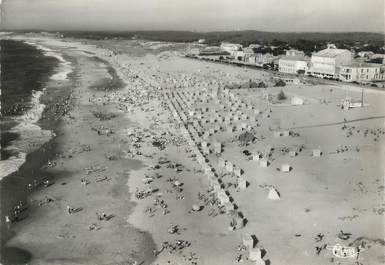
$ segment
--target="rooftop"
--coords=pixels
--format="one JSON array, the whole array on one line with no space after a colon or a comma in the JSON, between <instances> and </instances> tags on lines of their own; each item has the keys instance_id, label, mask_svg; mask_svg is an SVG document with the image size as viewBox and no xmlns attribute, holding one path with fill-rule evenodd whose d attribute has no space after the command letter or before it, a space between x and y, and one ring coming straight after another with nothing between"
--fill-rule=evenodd
<instances>
[{"instance_id":1,"label":"rooftop","mask_svg":"<svg viewBox=\"0 0 385 265\"><path fill-rule=\"evenodd\" d=\"M328 48L320 51L314 54L315 56L326 57L335 57L339 55L347 52L352 53L348 50L344 49L337 49L331 48L333 49Z\"/></svg>"},{"instance_id":2,"label":"rooftop","mask_svg":"<svg viewBox=\"0 0 385 265\"><path fill-rule=\"evenodd\" d=\"M360 68L369 68L373 67L373 68L377 67L381 67L381 65L379 64L369 63L357 62L353 62L351 63L346 65L342 65L345 67Z\"/></svg>"},{"instance_id":3,"label":"rooftop","mask_svg":"<svg viewBox=\"0 0 385 265\"><path fill-rule=\"evenodd\" d=\"M309 57L299 56L284 56L280 58L281 60L296 61L306 61L306 62L310 61L310 58Z\"/></svg>"}]
</instances>

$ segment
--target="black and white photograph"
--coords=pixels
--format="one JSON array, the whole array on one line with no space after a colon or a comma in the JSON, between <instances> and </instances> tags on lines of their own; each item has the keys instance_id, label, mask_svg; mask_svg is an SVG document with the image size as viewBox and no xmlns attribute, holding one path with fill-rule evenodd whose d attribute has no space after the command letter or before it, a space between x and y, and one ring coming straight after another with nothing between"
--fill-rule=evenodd
<instances>
[{"instance_id":1,"label":"black and white photograph","mask_svg":"<svg viewBox=\"0 0 385 265\"><path fill-rule=\"evenodd\" d=\"M379 265L385 264L385 0L193 0L0 0L0 261L0 265Z\"/></svg>"}]
</instances>

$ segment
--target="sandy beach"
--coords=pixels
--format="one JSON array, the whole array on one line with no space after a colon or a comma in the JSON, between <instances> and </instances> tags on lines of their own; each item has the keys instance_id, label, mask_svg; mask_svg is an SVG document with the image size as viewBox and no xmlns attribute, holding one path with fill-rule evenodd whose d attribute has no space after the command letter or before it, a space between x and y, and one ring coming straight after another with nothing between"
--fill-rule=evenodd
<instances>
[{"instance_id":1,"label":"sandy beach","mask_svg":"<svg viewBox=\"0 0 385 265\"><path fill-rule=\"evenodd\" d=\"M67 80L58 82L55 89L45 91L43 101L47 107L41 123L55 132L55 137L43 147L28 156L26 164L17 173L2 180L3 192L13 185L25 185L5 207L2 201L2 218L22 197L27 203L26 218L7 227L2 220L3 264L56 265L79 264L192 264L291 264L302 265L347 264L375 265L385 263L384 218L384 184L385 134L385 91L365 89L365 107L342 111L340 104L345 97L361 98L361 87L342 84L310 84L304 80L300 84L275 87L275 80L270 72L183 58L185 45L137 40L102 40L98 41L44 37L37 34L12 36L12 38L54 50L72 63L73 68ZM339 258L332 253L339 244L360 252L353 257ZM58 112L49 101L58 95L70 107L63 112ZM225 88L234 84L245 84L250 80L264 83L267 87ZM286 94L286 100L276 101L281 89ZM30 191L27 186L35 180L40 183ZM304 104L293 104L292 98L300 98ZM246 239L253 238L251 246L244 246ZM13 184L20 176L27 178Z\"/></svg>"}]
</instances>

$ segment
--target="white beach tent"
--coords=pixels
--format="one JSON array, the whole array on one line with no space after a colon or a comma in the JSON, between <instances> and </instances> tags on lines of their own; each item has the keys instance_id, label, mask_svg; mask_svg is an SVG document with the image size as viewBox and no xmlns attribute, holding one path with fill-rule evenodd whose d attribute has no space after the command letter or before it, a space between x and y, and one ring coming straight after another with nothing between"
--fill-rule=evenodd
<instances>
[{"instance_id":1,"label":"white beach tent","mask_svg":"<svg viewBox=\"0 0 385 265\"><path fill-rule=\"evenodd\" d=\"M268 197L268 199L273 200L280 200L280 195L278 191L273 187L272 186L269 190Z\"/></svg>"}]
</instances>

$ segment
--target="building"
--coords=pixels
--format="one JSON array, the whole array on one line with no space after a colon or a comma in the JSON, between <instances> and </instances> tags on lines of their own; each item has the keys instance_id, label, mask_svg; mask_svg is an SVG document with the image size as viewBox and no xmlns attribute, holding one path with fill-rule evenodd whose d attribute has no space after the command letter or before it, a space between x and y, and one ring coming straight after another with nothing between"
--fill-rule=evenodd
<instances>
[{"instance_id":1,"label":"building","mask_svg":"<svg viewBox=\"0 0 385 265\"><path fill-rule=\"evenodd\" d=\"M227 52L221 49L220 47L216 46L208 46L201 49L200 50L199 55L202 56L206 56L215 55L220 56L218 55L227 56L231 55Z\"/></svg>"},{"instance_id":2,"label":"building","mask_svg":"<svg viewBox=\"0 0 385 265\"><path fill-rule=\"evenodd\" d=\"M308 69L308 65L310 61L310 58L302 56L285 56L281 58L280 58L278 62L278 68L280 72L292 74L306 73L307 69Z\"/></svg>"},{"instance_id":3,"label":"building","mask_svg":"<svg viewBox=\"0 0 385 265\"><path fill-rule=\"evenodd\" d=\"M237 50L239 51L234 51L232 54L232 55L235 59L240 61L244 61L245 55L244 51L242 50Z\"/></svg>"},{"instance_id":4,"label":"building","mask_svg":"<svg viewBox=\"0 0 385 265\"><path fill-rule=\"evenodd\" d=\"M370 51L360 51L362 52L358 52L357 55L360 57L364 58L368 58L372 56L373 54L374 56L374 53Z\"/></svg>"},{"instance_id":5,"label":"building","mask_svg":"<svg viewBox=\"0 0 385 265\"><path fill-rule=\"evenodd\" d=\"M352 54L349 50L343 49L337 49L333 47L328 47L328 48L313 54L311 58L310 66L308 70L307 74L319 77L334 78L336 79L339 78L339 70L340 66L350 64L352 60Z\"/></svg>"},{"instance_id":6,"label":"building","mask_svg":"<svg viewBox=\"0 0 385 265\"><path fill-rule=\"evenodd\" d=\"M260 53L256 53L248 58L248 62L251 63L259 65L263 66L261 65L265 64L269 64L273 63L273 62L275 58L272 54L268 53L264 54Z\"/></svg>"},{"instance_id":7,"label":"building","mask_svg":"<svg viewBox=\"0 0 385 265\"><path fill-rule=\"evenodd\" d=\"M368 59L369 61L374 63L385 64L385 54L375 54L373 53L372 55L368 56Z\"/></svg>"},{"instance_id":8,"label":"building","mask_svg":"<svg viewBox=\"0 0 385 265\"><path fill-rule=\"evenodd\" d=\"M247 47L243 49L244 55L244 60L245 62L249 62L250 58L254 58L256 55L257 48L249 47ZM255 62L255 59L254 60Z\"/></svg>"},{"instance_id":9,"label":"building","mask_svg":"<svg viewBox=\"0 0 385 265\"><path fill-rule=\"evenodd\" d=\"M262 45L258 44L251 44L250 43L249 48L257 49L262 47Z\"/></svg>"},{"instance_id":10,"label":"building","mask_svg":"<svg viewBox=\"0 0 385 265\"><path fill-rule=\"evenodd\" d=\"M221 49L222 50L227 52L231 54L229 55L235 56L235 52L240 51L242 50L243 46L239 44L228 43L226 42L222 42L220 47Z\"/></svg>"},{"instance_id":11,"label":"building","mask_svg":"<svg viewBox=\"0 0 385 265\"><path fill-rule=\"evenodd\" d=\"M350 64L341 66L339 77L340 80L346 82L355 82L362 83L376 81L385 81L385 67L378 64L364 63L359 63L355 62Z\"/></svg>"},{"instance_id":12,"label":"building","mask_svg":"<svg viewBox=\"0 0 385 265\"><path fill-rule=\"evenodd\" d=\"M300 51L295 49L291 49L286 51L286 56L293 56L304 57L305 55L306 54L302 51Z\"/></svg>"}]
</instances>

